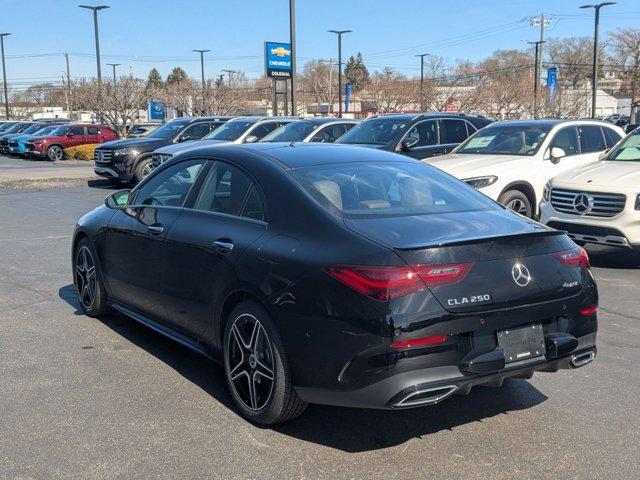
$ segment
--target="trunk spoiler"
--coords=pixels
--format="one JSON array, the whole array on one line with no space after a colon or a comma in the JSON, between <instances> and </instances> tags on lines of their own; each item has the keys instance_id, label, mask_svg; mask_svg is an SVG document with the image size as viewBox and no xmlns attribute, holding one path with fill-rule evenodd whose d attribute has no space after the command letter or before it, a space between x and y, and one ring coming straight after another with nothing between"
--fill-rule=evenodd
<instances>
[{"instance_id":1,"label":"trunk spoiler","mask_svg":"<svg viewBox=\"0 0 640 480\"><path fill-rule=\"evenodd\" d=\"M506 243L527 237L531 238L564 235L567 233L561 230L539 230L541 231L528 232L496 237L476 237L448 242L442 242L430 244L416 244L392 247L395 249L404 251L431 248L466 245L476 243L502 242Z\"/></svg>"}]
</instances>

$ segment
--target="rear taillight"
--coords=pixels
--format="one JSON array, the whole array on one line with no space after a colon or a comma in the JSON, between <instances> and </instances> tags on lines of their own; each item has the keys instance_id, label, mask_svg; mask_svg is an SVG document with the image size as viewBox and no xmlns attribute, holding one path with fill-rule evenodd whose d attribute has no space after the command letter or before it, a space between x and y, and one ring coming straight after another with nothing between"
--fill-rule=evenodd
<instances>
[{"instance_id":1,"label":"rear taillight","mask_svg":"<svg viewBox=\"0 0 640 480\"><path fill-rule=\"evenodd\" d=\"M582 308L579 312L581 316L588 316L595 315L597 312L598 308L595 304L594 306L590 306L588 307Z\"/></svg>"},{"instance_id":2,"label":"rear taillight","mask_svg":"<svg viewBox=\"0 0 640 480\"><path fill-rule=\"evenodd\" d=\"M576 248L568 250L557 252L553 254L556 259L565 265L571 267L579 267L590 268L590 264L588 255L586 251L581 247L576 247Z\"/></svg>"},{"instance_id":3,"label":"rear taillight","mask_svg":"<svg viewBox=\"0 0 640 480\"><path fill-rule=\"evenodd\" d=\"M340 282L361 293L381 301L387 301L416 292L428 287L438 286L460 282L464 279L474 263L465 264L423 265L396 267L368 266L335 266L327 267L325 271Z\"/></svg>"}]
</instances>

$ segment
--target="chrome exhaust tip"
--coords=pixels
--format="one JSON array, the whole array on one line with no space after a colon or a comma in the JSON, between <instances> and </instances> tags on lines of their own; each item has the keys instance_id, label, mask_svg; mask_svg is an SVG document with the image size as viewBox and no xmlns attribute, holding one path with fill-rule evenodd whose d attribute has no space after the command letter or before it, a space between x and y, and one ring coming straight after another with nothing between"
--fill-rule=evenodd
<instances>
[{"instance_id":1,"label":"chrome exhaust tip","mask_svg":"<svg viewBox=\"0 0 640 480\"><path fill-rule=\"evenodd\" d=\"M593 361L596 355L594 350L575 355L571 356L571 362L572 367L577 368L581 367Z\"/></svg>"},{"instance_id":2,"label":"chrome exhaust tip","mask_svg":"<svg viewBox=\"0 0 640 480\"><path fill-rule=\"evenodd\" d=\"M446 386L442 386L425 389L418 389L407 394L394 404L394 407L407 407L433 405L445 399L454 393L459 388L454 385L448 385Z\"/></svg>"}]
</instances>

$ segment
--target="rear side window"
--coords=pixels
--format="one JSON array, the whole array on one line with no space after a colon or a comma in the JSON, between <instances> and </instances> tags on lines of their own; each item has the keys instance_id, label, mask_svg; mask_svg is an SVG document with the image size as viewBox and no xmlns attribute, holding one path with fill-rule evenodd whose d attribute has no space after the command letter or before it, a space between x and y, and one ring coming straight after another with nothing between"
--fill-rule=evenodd
<instances>
[{"instance_id":1,"label":"rear side window","mask_svg":"<svg viewBox=\"0 0 640 480\"><path fill-rule=\"evenodd\" d=\"M607 148L610 148L614 146L622 137L619 133L610 128L602 127L602 130L604 134Z\"/></svg>"},{"instance_id":2,"label":"rear side window","mask_svg":"<svg viewBox=\"0 0 640 480\"><path fill-rule=\"evenodd\" d=\"M195 203L194 208L200 210L227 214L229 215L240 216L243 207L249 191L252 186L252 179L245 173L233 165L223 162L217 161L209 173L206 179Z\"/></svg>"},{"instance_id":3,"label":"rear side window","mask_svg":"<svg viewBox=\"0 0 640 480\"><path fill-rule=\"evenodd\" d=\"M181 135L190 139L200 139L206 135L210 132L210 127L208 123L200 123L191 126L185 130L185 132Z\"/></svg>"},{"instance_id":4,"label":"rear side window","mask_svg":"<svg viewBox=\"0 0 640 480\"><path fill-rule=\"evenodd\" d=\"M275 122L267 122L257 126L251 131L250 135L255 135L259 141L261 139L273 131L282 124Z\"/></svg>"},{"instance_id":5,"label":"rear side window","mask_svg":"<svg viewBox=\"0 0 640 480\"><path fill-rule=\"evenodd\" d=\"M347 131L347 124L340 124L336 125L331 125L323 128L315 135L311 141L316 142L324 142L333 143Z\"/></svg>"},{"instance_id":6,"label":"rear side window","mask_svg":"<svg viewBox=\"0 0 640 480\"><path fill-rule=\"evenodd\" d=\"M590 153L602 151L606 149L605 139L604 138L601 127L596 125L584 125L579 127L581 149L582 153Z\"/></svg>"},{"instance_id":7,"label":"rear side window","mask_svg":"<svg viewBox=\"0 0 640 480\"><path fill-rule=\"evenodd\" d=\"M69 133L71 133L75 135L84 135L84 127L75 127L71 129Z\"/></svg>"},{"instance_id":8,"label":"rear side window","mask_svg":"<svg viewBox=\"0 0 640 480\"><path fill-rule=\"evenodd\" d=\"M296 169L292 173L299 183L328 210L337 209L347 218L419 215L471 211L500 210L498 206L488 198L462 182L447 175L435 168L422 163L388 162L370 163L359 162L350 164L322 165Z\"/></svg>"},{"instance_id":9,"label":"rear side window","mask_svg":"<svg viewBox=\"0 0 640 480\"><path fill-rule=\"evenodd\" d=\"M98 135L100 134L100 130L96 127L88 127L88 134L91 135Z\"/></svg>"},{"instance_id":10,"label":"rear side window","mask_svg":"<svg viewBox=\"0 0 640 480\"><path fill-rule=\"evenodd\" d=\"M455 144L463 142L468 136L466 121L458 120L445 119L441 121L443 137L440 143L449 144Z\"/></svg>"}]
</instances>

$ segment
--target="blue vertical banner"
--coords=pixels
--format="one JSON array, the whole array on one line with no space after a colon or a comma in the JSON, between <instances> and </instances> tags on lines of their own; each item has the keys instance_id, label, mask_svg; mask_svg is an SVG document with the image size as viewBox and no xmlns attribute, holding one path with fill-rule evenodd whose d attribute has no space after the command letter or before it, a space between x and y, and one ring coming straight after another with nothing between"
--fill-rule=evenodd
<instances>
[{"instance_id":1,"label":"blue vertical banner","mask_svg":"<svg viewBox=\"0 0 640 480\"><path fill-rule=\"evenodd\" d=\"M165 108L163 103L157 100L151 100L148 104L148 117L149 121L163 121L165 117Z\"/></svg>"},{"instance_id":2,"label":"blue vertical banner","mask_svg":"<svg viewBox=\"0 0 640 480\"><path fill-rule=\"evenodd\" d=\"M352 84L348 82L345 86L345 112L348 112L349 110L350 99L352 91Z\"/></svg>"},{"instance_id":3,"label":"blue vertical banner","mask_svg":"<svg viewBox=\"0 0 640 480\"><path fill-rule=\"evenodd\" d=\"M555 103L556 96L557 82L557 75L558 71L557 67L549 67L547 70L547 87L549 99L552 103Z\"/></svg>"}]
</instances>

